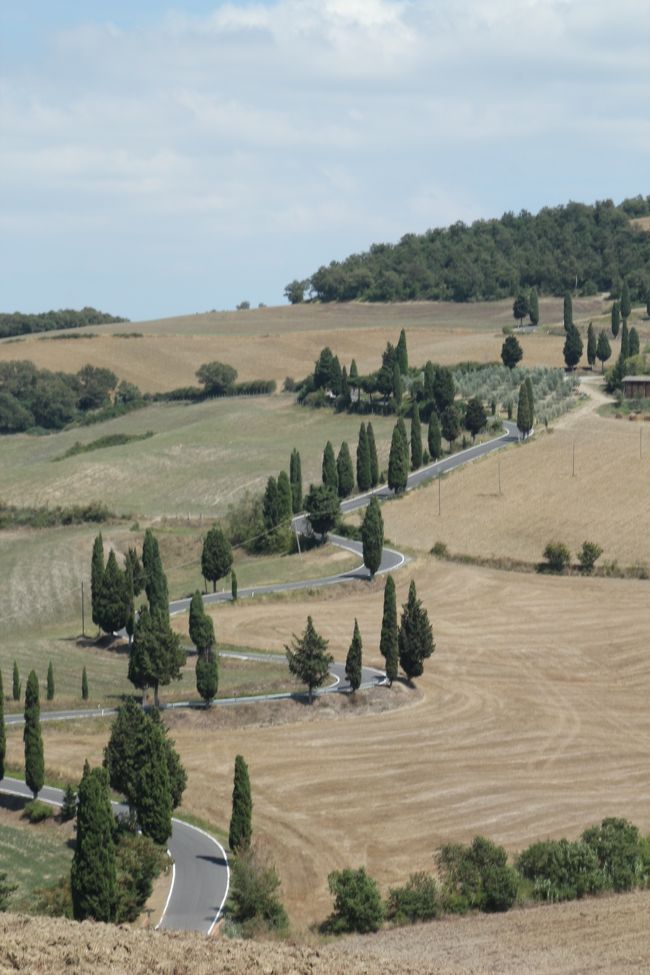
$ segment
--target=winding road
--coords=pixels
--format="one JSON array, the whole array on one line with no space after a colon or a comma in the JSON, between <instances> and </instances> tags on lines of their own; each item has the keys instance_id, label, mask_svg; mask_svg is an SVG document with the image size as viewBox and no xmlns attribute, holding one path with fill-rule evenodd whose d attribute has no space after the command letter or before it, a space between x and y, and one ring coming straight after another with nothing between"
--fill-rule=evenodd
<instances>
[{"instance_id":1,"label":"winding road","mask_svg":"<svg viewBox=\"0 0 650 975\"><path fill-rule=\"evenodd\" d=\"M210 935L222 912L229 886L229 869L225 851L218 841L199 828L175 818L168 846L173 863L172 883L159 928L195 931ZM516 441L519 436L515 423L505 422L505 433L491 440L471 447L420 469L408 476L407 491ZM291 583L275 584L239 590L237 598L253 598L257 595L330 586L356 579L369 579L369 572L361 563L359 567L349 572ZM61 721L114 715L115 709L84 709L71 711L44 712L41 721ZM389 500L394 494L387 486L382 486L368 492L341 502L341 510L345 513L366 506L373 495L382 500ZM344 664L335 663L330 667L333 683L316 693L344 692L349 690ZM401 568L408 561L402 553L384 547L378 575ZM31 798L31 793L23 781L5 777L0 783L0 792ZM362 561L362 543L330 534L329 540L339 547L357 554ZM275 699L296 695L286 693L244 698L219 699L216 704L226 706L251 701ZM363 667L362 686L369 687L381 682L386 677L381 671ZM40 798L55 805L62 804L62 790L46 787L40 791ZM231 594L224 592L205 595L204 602L210 604L231 601ZM231 655L244 659L285 660L284 656L248 653ZM170 602L170 614L175 615L189 609L190 599ZM23 715L11 715L6 718L7 725L23 724ZM292 521L299 532L306 522L303 514ZM175 702L171 707L197 707L197 702ZM117 812L125 808L114 803Z\"/></svg>"}]
</instances>

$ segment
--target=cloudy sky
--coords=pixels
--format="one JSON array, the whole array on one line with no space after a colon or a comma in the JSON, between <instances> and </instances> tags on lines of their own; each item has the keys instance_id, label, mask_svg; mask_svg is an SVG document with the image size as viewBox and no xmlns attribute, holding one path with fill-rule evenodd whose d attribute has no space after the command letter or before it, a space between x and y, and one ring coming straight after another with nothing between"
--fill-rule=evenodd
<instances>
[{"instance_id":1,"label":"cloudy sky","mask_svg":"<svg viewBox=\"0 0 650 975\"><path fill-rule=\"evenodd\" d=\"M230 0L7 0L0 5L0 310L35 311L88 304L135 319L233 307L239 301L282 303L285 283L375 241L394 241L407 232L547 205L650 193L650 73L648 69L650 6L646 0L258 0Z\"/></svg>"}]
</instances>

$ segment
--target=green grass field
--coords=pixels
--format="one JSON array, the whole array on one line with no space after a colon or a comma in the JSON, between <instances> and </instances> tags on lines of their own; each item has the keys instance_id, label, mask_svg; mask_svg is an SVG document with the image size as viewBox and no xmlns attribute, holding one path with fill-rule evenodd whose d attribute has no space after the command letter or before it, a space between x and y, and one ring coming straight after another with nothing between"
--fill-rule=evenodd
<instances>
[{"instance_id":1,"label":"green grass field","mask_svg":"<svg viewBox=\"0 0 650 975\"><path fill-rule=\"evenodd\" d=\"M10 909L28 911L34 890L54 883L69 870L73 852L67 843L67 837L58 826L35 827L28 824L15 826L2 822L0 826L0 870L6 873L8 882L17 885L17 889L10 895Z\"/></svg>"}]
</instances>

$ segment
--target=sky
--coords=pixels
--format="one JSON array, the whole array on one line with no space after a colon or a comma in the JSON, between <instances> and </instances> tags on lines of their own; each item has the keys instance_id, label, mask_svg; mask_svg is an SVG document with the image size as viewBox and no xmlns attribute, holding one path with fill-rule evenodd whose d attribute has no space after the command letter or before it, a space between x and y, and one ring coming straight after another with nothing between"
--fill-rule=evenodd
<instances>
[{"instance_id":1,"label":"sky","mask_svg":"<svg viewBox=\"0 0 650 975\"><path fill-rule=\"evenodd\" d=\"M238 302L282 304L285 284L370 245L453 223L566 203L650 194L650 76L647 51L650 34L650 4L645 0L262 0L220 2L199 0L8 0L0 5L0 311L36 311L90 305L137 320L235 307Z\"/></svg>"}]
</instances>

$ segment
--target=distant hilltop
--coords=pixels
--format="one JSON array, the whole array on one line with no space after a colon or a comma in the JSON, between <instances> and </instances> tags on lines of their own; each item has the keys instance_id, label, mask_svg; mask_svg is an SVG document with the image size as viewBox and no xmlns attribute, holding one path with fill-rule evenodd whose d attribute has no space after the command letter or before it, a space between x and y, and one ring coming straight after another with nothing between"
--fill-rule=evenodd
<instances>
[{"instance_id":1,"label":"distant hilltop","mask_svg":"<svg viewBox=\"0 0 650 975\"><path fill-rule=\"evenodd\" d=\"M36 314L28 314L19 312L5 313L0 313L0 338L39 332L127 322L127 318L111 315L97 310L91 307L85 307L80 310L69 309L53 310Z\"/></svg>"},{"instance_id":2,"label":"distant hilltop","mask_svg":"<svg viewBox=\"0 0 650 975\"><path fill-rule=\"evenodd\" d=\"M324 302L360 300L370 302L433 300L462 302L503 299L514 295L521 289L536 288L539 294L562 295L568 290L583 296L606 292L617 299L624 278L627 282L633 300L646 301L650 293L650 235L648 231L650 212L650 196L636 196L616 205L610 200L599 201L592 205L570 202L565 206L541 209L535 216L527 211L505 213L500 219L478 220L468 226L462 222L421 234L407 234L396 244L374 244L366 251L320 267L309 279L289 283L284 294L292 304L308 299Z\"/></svg>"}]
</instances>

